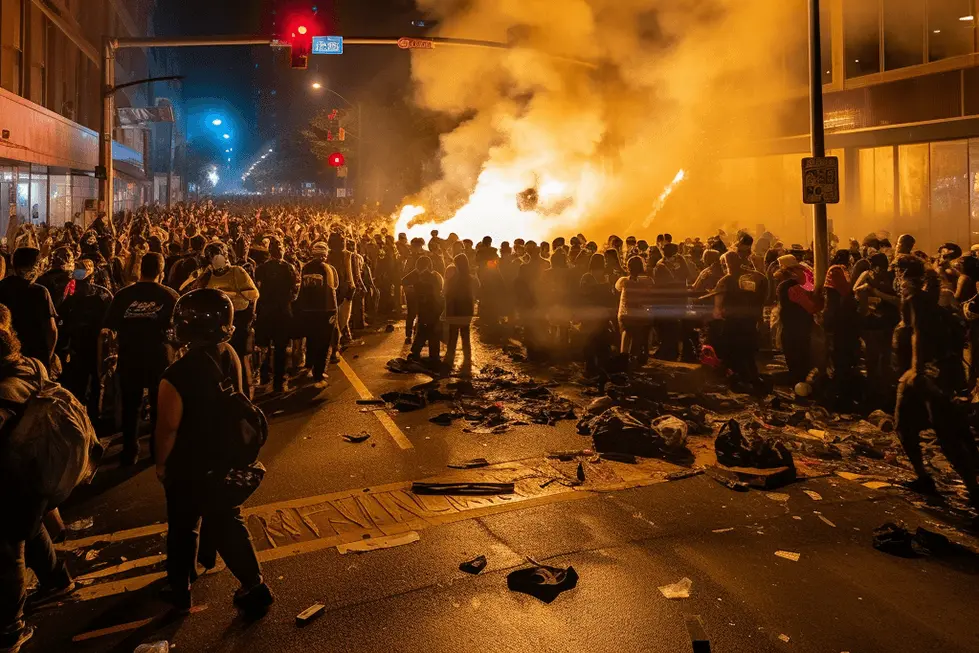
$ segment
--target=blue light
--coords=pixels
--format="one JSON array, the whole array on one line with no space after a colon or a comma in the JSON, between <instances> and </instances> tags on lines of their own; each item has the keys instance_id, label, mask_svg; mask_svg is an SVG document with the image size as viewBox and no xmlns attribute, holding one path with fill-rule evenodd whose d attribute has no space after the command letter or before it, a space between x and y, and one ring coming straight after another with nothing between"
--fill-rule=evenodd
<instances>
[{"instance_id":1,"label":"blue light","mask_svg":"<svg viewBox=\"0 0 979 653\"><path fill-rule=\"evenodd\" d=\"M216 118L212 120L212 125L216 126L220 126L222 124L222 120L218 118Z\"/></svg>"},{"instance_id":2,"label":"blue light","mask_svg":"<svg viewBox=\"0 0 979 653\"><path fill-rule=\"evenodd\" d=\"M225 139L230 139L230 135L226 133L221 136Z\"/></svg>"}]
</instances>

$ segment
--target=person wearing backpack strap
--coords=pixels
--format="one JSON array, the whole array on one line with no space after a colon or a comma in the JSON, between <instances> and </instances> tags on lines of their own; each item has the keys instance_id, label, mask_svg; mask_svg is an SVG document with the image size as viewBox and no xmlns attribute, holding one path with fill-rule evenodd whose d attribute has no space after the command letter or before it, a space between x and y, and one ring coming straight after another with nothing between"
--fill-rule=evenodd
<instances>
[{"instance_id":1,"label":"person wearing backpack strap","mask_svg":"<svg viewBox=\"0 0 979 653\"><path fill-rule=\"evenodd\" d=\"M0 524L0 651L14 653L33 636L34 629L23 621L25 604L38 605L70 594L75 585L63 562L58 560L49 534L42 520L49 507L49 501L19 475L6 472L10 464L20 468L21 459L12 460L11 435L19 420L15 406L26 404L48 379L43 366L39 361L21 355L19 341L12 328L10 311L0 304L0 401L4 402L0 410L0 465L5 470L0 476L0 496L4 497L5 515ZM38 589L28 599L24 567L29 567L39 579Z\"/></svg>"},{"instance_id":2,"label":"person wearing backpack strap","mask_svg":"<svg viewBox=\"0 0 979 653\"><path fill-rule=\"evenodd\" d=\"M173 316L175 338L189 350L167 369L160 384L156 433L156 470L166 492L168 521L167 550L167 572L173 604L183 612L191 608L191 584L195 577L195 556L198 546L198 529L202 524L213 546L242 585L233 600L248 616L261 616L274 600L265 582L239 507L247 496L238 493L230 480L231 474L244 471L254 459L268 432L262 414L242 393L241 363L229 342L234 331L234 307L229 296L219 289L203 288L186 293L176 304ZM200 556L206 566L215 564L212 556Z\"/></svg>"}]
</instances>

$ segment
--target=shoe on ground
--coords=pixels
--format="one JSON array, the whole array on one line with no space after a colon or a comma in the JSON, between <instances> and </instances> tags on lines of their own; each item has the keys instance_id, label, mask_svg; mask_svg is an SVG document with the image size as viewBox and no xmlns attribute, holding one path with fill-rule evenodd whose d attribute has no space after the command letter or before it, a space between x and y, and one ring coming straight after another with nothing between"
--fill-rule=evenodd
<instances>
[{"instance_id":1,"label":"shoe on ground","mask_svg":"<svg viewBox=\"0 0 979 653\"><path fill-rule=\"evenodd\" d=\"M34 626L26 626L17 633L0 637L0 653L18 653L23 645L33 637L34 633Z\"/></svg>"},{"instance_id":2,"label":"shoe on ground","mask_svg":"<svg viewBox=\"0 0 979 653\"><path fill-rule=\"evenodd\" d=\"M31 609L35 609L62 599L70 595L76 589L76 583L68 576L66 571L65 576L68 582L47 588L41 586L27 598L27 606Z\"/></svg>"},{"instance_id":3,"label":"shoe on ground","mask_svg":"<svg viewBox=\"0 0 979 653\"><path fill-rule=\"evenodd\" d=\"M263 616L274 602L274 598L269 587L263 582L247 590L243 587L238 589L234 594L233 603L249 618L257 618Z\"/></svg>"},{"instance_id":4,"label":"shoe on ground","mask_svg":"<svg viewBox=\"0 0 979 653\"><path fill-rule=\"evenodd\" d=\"M916 478L915 480L902 484L908 489L921 494L930 495L938 495L939 493L934 480L929 476Z\"/></svg>"}]
</instances>

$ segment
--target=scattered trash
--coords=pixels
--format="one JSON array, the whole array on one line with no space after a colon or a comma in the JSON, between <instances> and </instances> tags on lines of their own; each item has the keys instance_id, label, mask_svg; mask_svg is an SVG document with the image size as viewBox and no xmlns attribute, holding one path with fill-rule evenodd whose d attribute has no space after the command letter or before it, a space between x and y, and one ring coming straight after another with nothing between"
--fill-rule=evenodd
<instances>
[{"instance_id":1,"label":"scattered trash","mask_svg":"<svg viewBox=\"0 0 979 653\"><path fill-rule=\"evenodd\" d=\"M655 457L685 446L687 424L674 417L672 421L660 423L664 428L663 433L650 426L648 416L640 411L631 411L620 406L614 406L594 418L581 420L578 425L579 433L592 436L596 451L623 453L646 457ZM678 429L682 424L682 432Z\"/></svg>"},{"instance_id":2,"label":"scattered trash","mask_svg":"<svg viewBox=\"0 0 979 653\"><path fill-rule=\"evenodd\" d=\"M339 554L356 553L361 553L400 546L409 544L420 540L420 536L415 530L400 534L375 538L369 538L350 543L337 545L337 550Z\"/></svg>"},{"instance_id":3,"label":"scattered trash","mask_svg":"<svg viewBox=\"0 0 979 653\"><path fill-rule=\"evenodd\" d=\"M479 555L474 558L460 564L459 569L464 572L474 575L479 574L487 565L487 560L485 555Z\"/></svg>"},{"instance_id":4,"label":"scattered trash","mask_svg":"<svg viewBox=\"0 0 979 653\"><path fill-rule=\"evenodd\" d=\"M386 325L385 330L386 333L390 333L394 332L395 328L393 324L390 324Z\"/></svg>"},{"instance_id":5,"label":"scattered trash","mask_svg":"<svg viewBox=\"0 0 979 653\"><path fill-rule=\"evenodd\" d=\"M779 634L778 639L785 643L786 643L790 642L790 638L789 636L784 634Z\"/></svg>"},{"instance_id":6,"label":"scattered trash","mask_svg":"<svg viewBox=\"0 0 979 653\"><path fill-rule=\"evenodd\" d=\"M615 452L606 452L599 454L600 459L629 464L637 464L638 462L637 457L631 454L627 454Z\"/></svg>"},{"instance_id":7,"label":"scattered trash","mask_svg":"<svg viewBox=\"0 0 979 653\"><path fill-rule=\"evenodd\" d=\"M139 645L134 651L134 653L167 653L172 649L168 641L160 641Z\"/></svg>"},{"instance_id":8,"label":"scattered trash","mask_svg":"<svg viewBox=\"0 0 979 653\"><path fill-rule=\"evenodd\" d=\"M747 484L741 481L732 473L725 472L714 466L707 473L712 479L730 489L741 492L746 492L751 489Z\"/></svg>"},{"instance_id":9,"label":"scattered trash","mask_svg":"<svg viewBox=\"0 0 979 653\"><path fill-rule=\"evenodd\" d=\"M950 540L945 536L920 526L916 530L912 536L903 522L888 522L874 530L873 539L874 548L889 554L907 558L919 557L925 555L945 556L957 554L963 552L964 548Z\"/></svg>"},{"instance_id":10,"label":"scattered trash","mask_svg":"<svg viewBox=\"0 0 979 653\"><path fill-rule=\"evenodd\" d=\"M818 518L825 523L830 526L835 528L837 526L832 521L822 515L818 515Z\"/></svg>"},{"instance_id":11,"label":"scattered trash","mask_svg":"<svg viewBox=\"0 0 979 653\"><path fill-rule=\"evenodd\" d=\"M514 483L439 483L413 482L411 489L413 493L421 495L467 495L472 496L510 494L514 493Z\"/></svg>"},{"instance_id":12,"label":"scattered trash","mask_svg":"<svg viewBox=\"0 0 979 653\"><path fill-rule=\"evenodd\" d=\"M583 483L585 480L585 474L582 462L579 462L577 466L576 473L576 477L579 482Z\"/></svg>"},{"instance_id":13,"label":"scattered trash","mask_svg":"<svg viewBox=\"0 0 979 653\"><path fill-rule=\"evenodd\" d=\"M343 434L342 437L346 442L351 443L361 443L369 439L371 435L365 431L358 434Z\"/></svg>"},{"instance_id":14,"label":"scattered trash","mask_svg":"<svg viewBox=\"0 0 979 653\"><path fill-rule=\"evenodd\" d=\"M563 568L540 565L516 570L507 575L507 585L510 590L527 594L533 596L546 603L552 603L560 593L575 588L579 577L573 567Z\"/></svg>"},{"instance_id":15,"label":"scattered trash","mask_svg":"<svg viewBox=\"0 0 979 653\"><path fill-rule=\"evenodd\" d=\"M394 409L400 412L410 412L424 408L427 404L426 398L418 393L395 391L384 393L380 398L389 404L391 404Z\"/></svg>"},{"instance_id":16,"label":"scattered trash","mask_svg":"<svg viewBox=\"0 0 979 653\"><path fill-rule=\"evenodd\" d=\"M591 415L596 416L613 407L614 401L610 396L603 396L595 399L589 404L586 412Z\"/></svg>"},{"instance_id":17,"label":"scattered trash","mask_svg":"<svg viewBox=\"0 0 979 653\"><path fill-rule=\"evenodd\" d=\"M375 399L358 399L356 402L357 405L368 405L383 406L386 402L382 399L373 398Z\"/></svg>"},{"instance_id":18,"label":"scattered trash","mask_svg":"<svg viewBox=\"0 0 979 653\"><path fill-rule=\"evenodd\" d=\"M877 427L881 432L888 433L892 432L894 429L894 421L891 415L881 410L875 410L868 416L867 421Z\"/></svg>"},{"instance_id":19,"label":"scattered trash","mask_svg":"<svg viewBox=\"0 0 979 653\"><path fill-rule=\"evenodd\" d=\"M653 420L651 424L652 429L658 434L662 441L665 451L670 452L676 451L682 449L686 446L688 434L688 426L686 422L672 415L664 415Z\"/></svg>"},{"instance_id":20,"label":"scattered trash","mask_svg":"<svg viewBox=\"0 0 979 653\"><path fill-rule=\"evenodd\" d=\"M727 466L751 467L764 469L768 468L787 467L794 469L794 462L791 454L779 439L765 439L757 436L749 437L743 435L740 423L734 419L730 419L721 429L715 441L715 450L718 462Z\"/></svg>"},{"instance_id":21,"label":"scattered trash","mask_svg":"<svg viewBox=\"0 0 979 653\"><path fill-rule=\"evenodd\" d=\"M665 479L669 481L683 480L684 479L693 477L704 473L704 469L692 469L690 470L684 470L671 473L666 475Z\"/></svg>"},{"instance_id":22,"label":"scattered trash","mask_svg":"<svg viewBox=\"0 0 979 653\"><path fill-rule=\"evenodd\" d=\"M775 552L775 556L782 558L795 562L799 562L801 555L802 554L795 552L779 550Z\"/></svg>"},{"instance_id":23,"label":"scattered trash","mask_svg":"<svg viewBox=\"0 0 979 653\"><path fill-rule=\"evenodd\" d=\"M770 499L776 501L784 503L789 501L791 495L779 493L766 493L765 496Z\"/></svg>"},{"instance_id":24,"label":"scattered trash","mask_svg":"<svg viewBox=\"0 0 979 653\"><path fill-rule=\"evenodd\" d=\"M458 413L454 413L444 412L430 418L429 421L440 426L451 426L453 420L460 418L462 415Z\"/></svg>"},{"instance_id":25,"label":"scattered trash","mask_svg":"<svg viewBox=\"0 0 979 653\"><path fill-rule=\"evenodd\" d=\"M99 555L99 550L95 549L90 549L85 552L84 556L84 560L88 562L94 561Z\"/></svg>"},{"instance_id":26,"label":"scattered trash","mask_svg":"<svg viewBox=\"0 0 979 653\"><path fill-rule=\"evenodd\" d=\"M849 443L854 452L859 455L877 460L883 460L885 457L885 453L867 444L857 440L854 440Z\"/></svg>"},{"instance_id":27,"label":"scattered trash","mask_svg":"<svg viewBox=\"0 0 979 653\"><path fill-rule=\"evenodd\" d=\"M726 528L716 529L712 530L712 533L718 534L723 533L734 531L736 529L733 527L728 527Z\"/></svg>"},{"instance_id":28,"label":"scattered trash","mask_svg":"<svg viewBox=\"0 0 979 653\"><path fill-rule=\"evenodd\" d=\"M67 529L73 532L77 532L87 530L93 527L94 523L94 517L88 517L77 520L67 525Z\"/></svg>"},{"instance_id":29,"label":"scattered trash","mask_svg":"<svg viewBox=\"0 0 979 653\"><path fill-rule=\"evenodd\" d=\"M805 489L801 491L815 501L822 501L822 496L818 493L812 490Z\"/></svg>"},{"instance_id":30,"label":"scattered trash","mask_svg":"<svg viewBox=\"0 0 979 653\"><path fill-rule=\"evenodd\" d=\"M411 361L404 358L398 358L387 361L386 367L390 372L405 374L433 374L431 370L421 363L417 361Z\"/></svg>"},{"instance_id":31,"label":"scattered trash","mask_svg":"<svg viewBox=\"0 0 979 653\"><path fill-rule=\"evenodd\" d=\"M565 450L552 452L547 454L547 458L554 459L566 462L569 462L581 456L591 456L595 453L589 449L582 450Z\"/></svg>"},{"instance_id":32,"label":"scattered trash","mask_svg":"<svg viewBox=\"0 0 979 653\"><path fill-rule=\"evenodd\" d=\"M314 604L303 611L296 616L296 626L301 627L305 626L315 619L323 614L326 606L322 604Z\"/></svg>"},{"instance_id":33,"label":"scattered trash","mask_svg":"<svg viewBox=\"0 0 979 653\"><path fill-rule=\"evenodd\" d=\"M458 469L473 469L488 466L489 462L484 458L476 458L456 463L447 464L449 468Z\"/></svg>"},{"instance_id":34,"label":"scattered trash","mask_svg":"<svg viewBox=\"0 0 979 653\"><path fill-rule=\"evenodd\" d=\"M692 586L692 582L689 578L685 577L675 583L668 585L658 587L658 590L662 593L665 598L673 600L689 598Z\"/></svg>"},{"instance_id":35,"label":"scattered trash","mask_svg":"<svg viewBox=\"0 0 979 653\"><path fill-rule=\"evenodd\" d=\"M880 481L869 481L861 484L871 490L878 490L883 488L890 487L892 484L888 482Z\"/></svg>"},{"instance_id":36,"label":"scattered trash","mask_svg":"<svg viewBox=\"0 0 979 653\"><path fill-rule=\"evenodd\" d=\"M711 653L711 646L701 617L698 615L685 614L684 619L687 632L691 641L693 653Z\"/></svg>"}]
</instances>

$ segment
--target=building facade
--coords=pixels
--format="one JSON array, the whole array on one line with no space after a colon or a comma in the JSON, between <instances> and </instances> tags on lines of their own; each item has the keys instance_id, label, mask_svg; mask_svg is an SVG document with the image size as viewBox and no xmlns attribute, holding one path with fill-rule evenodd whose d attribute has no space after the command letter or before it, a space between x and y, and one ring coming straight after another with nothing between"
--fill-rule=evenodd
<instances>
[{"instance_id":1,"label":"building facade","mask_svg":"<svg viewBox=\"0 0 979 653\"><path fill-rule=\"evenodd\" d=\"M151 21L156 0L0 0L0 183L0 231L5 230L10 215L56 226L79 218L99 192L94 173L98 159L98 133L101 110L101 52L103 35L132 36L153 34ZM151 165L152 131L146 128L120 129L113 129L113 156L116 169L113 210L131 209L155 199ZM117 84L149 77L157 67L146 50L119 50L116 59ZM145 85L137 85L116 93L117 107L151 107L154 101Z\"/></svg>"},{"instance_id":2,"label":"building facade","mask_svg":"<svg viewBox=\"0 0 979 653\"><path fill-rule=\"evenodd\" d=\"M931 251L949 240L965 247L979 242L979 49L977 41L977 9L975 0L821 0L822 66L827 154L839 157L841 174L841 202L828 208L832 229L843 241L886 230L893 238L905 232L915 234L919 248ZM801 201L801 160L809 151L809 131L806 51L802 45L796 57L787 57L785 73L798 82L799 92L777 109L787 119L787 137L766 143L750 156L726 158L721 164L716 191L731 197L731 212L747 224L761 224L787 241L811 242L811 211ZM797 4L799 43L805 44L807 0L784 0Z\"/></svg>"}]
</instances>

